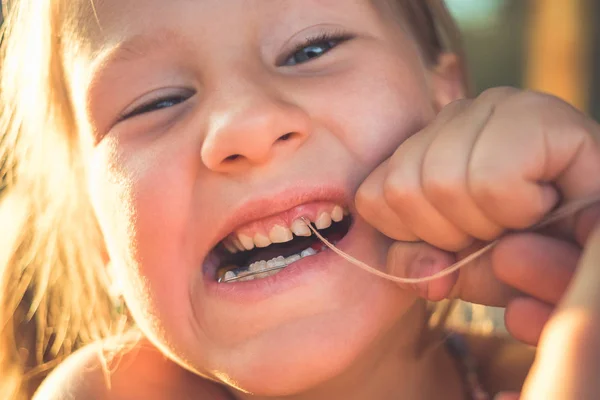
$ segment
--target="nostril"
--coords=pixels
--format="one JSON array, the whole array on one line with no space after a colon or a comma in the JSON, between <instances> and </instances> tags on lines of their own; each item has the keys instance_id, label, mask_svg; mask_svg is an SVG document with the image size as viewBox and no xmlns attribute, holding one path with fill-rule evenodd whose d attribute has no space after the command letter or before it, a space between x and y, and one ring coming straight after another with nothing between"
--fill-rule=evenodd
<instances>
[{"instance_id":1,"label":"nostril","mask_svg":"<svg viewBox=\"0 0 600 400\"><path fill-rule=\"evenodd\" d=\"M286 141L290 139L294 134L295 133L291 132L286 134L278 138L278 141Z\"/></svg>"},{"instance_id":2,"label":"nostril","mask_svg":"<svg viewBox=\"0 0 600 400\"><path fill-rule=\"evenodd\" d=\"M225 158L224 162L230 162L238 160L241 156L242 155L236 154L235 154Z\"/></svg>"}]
</instances>

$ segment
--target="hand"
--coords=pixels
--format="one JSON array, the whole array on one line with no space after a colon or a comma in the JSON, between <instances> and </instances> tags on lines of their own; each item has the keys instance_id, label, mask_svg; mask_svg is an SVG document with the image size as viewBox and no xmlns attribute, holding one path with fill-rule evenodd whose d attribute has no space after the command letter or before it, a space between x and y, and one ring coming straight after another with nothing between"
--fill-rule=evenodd
<instances>
[{"instance_id":1,"label":"hand","mask_svg":"<svg viewBox=\"0 0 600 400\"><path fill-rule=\"evenodd\" d=\"M356 198L357 208L362 217L386 235L400 241L390 248L388 269L399 276L421 277L431 275L455 261L445 250L455 253L460 257L469 253L482 242L494 240L507 231L525 229L537 222L558 204L600 193L600 179L589 179L600 176L600 151L595 137L599 131L598 125L568 105L553 97L510 89L496 89L485 92L478 99L455 102L445 108L429 126L403 143L394 154L368 177L359 190ZM503 238L493 252L452 276L416 287L425 298L436 300L449 296L453 289L456 296L465 300L490 305L508 305L507 325L514 335L528 342L535 342L555 303L563 293L579 257L579 250L591 228L591 209L560 225L560 233L568 242L533 234L519 234ZM404 243L424 241L442 250L434 250L423 243ZM535 310L526 319L522 318L524 311Z\"/></svg>"},{"instance_id":2,"label":"hand","mask_svg":"<svg viewBox=\"0 0 600 400\"><path fill-rule=\"evenodd\" d=\"M584 256L578 266L576 275L565 296L544 328L534 364L527 378L521 394L513 393L498 398L503 400L552 399L600 399L600 381L597 376L600 369L600 229L596 229L586 246Z\"/></svg>"}]
</instances>

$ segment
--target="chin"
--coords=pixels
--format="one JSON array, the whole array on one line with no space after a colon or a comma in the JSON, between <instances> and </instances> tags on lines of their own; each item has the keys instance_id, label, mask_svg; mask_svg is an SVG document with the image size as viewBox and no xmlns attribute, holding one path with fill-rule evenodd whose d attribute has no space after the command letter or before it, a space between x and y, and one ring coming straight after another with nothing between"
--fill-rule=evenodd
<instances>
[{"instance_id":1,"label":"chin","mask_svg":"<svg viewBox=\"0 0 600 400\"><path fill-rule=\"evenodd\" d=\"M395 330L399 328L399 322L415 300L392 285L380 281L379 285L371 283L374 289L370 292L363 292L363 302L355 304L353 308L334 310L306 318L295 319L262 333L216 355L218 367L213 370L211 376L242 392L268 397L283 397L309 392L327 384L341 379L351 371L365 364L363 360L376 356L387 343L388 338L395 336Z\"/></svg>"}]
</instances>

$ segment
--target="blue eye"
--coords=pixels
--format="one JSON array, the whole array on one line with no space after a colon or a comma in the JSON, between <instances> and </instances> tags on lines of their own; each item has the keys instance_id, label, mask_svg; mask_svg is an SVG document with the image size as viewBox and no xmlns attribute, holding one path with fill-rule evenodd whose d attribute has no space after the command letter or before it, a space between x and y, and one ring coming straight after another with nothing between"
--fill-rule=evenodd
<instances>
[{"instance_id":1,"label":"blue eye","mask_svg":"<svg viewBox=\"0 0 600 400\"><path fill-rule=\"evenodd\" d=\"M295 48L285 60L280 64L283 66L292 66L305 63L312 60L320 57L339 45L340 44L352 38L350 35L339 35L331 36L327 34L324 34L317 37L307 39L307 40Z\"/></svg>"},{"instance_id":2,"label":"blue eye","mask_svg":"<svg viewBox=\"0 0 600 400\"><path fill-rule=\"evenodd\" d=\"M121 121L135 117L139 115L172 107L177 105L187 100L191 96L185 96L179 95L158 99L153 101L142 105L130 112L122 116L119 121Z\"/></svg>"}]
</instances>

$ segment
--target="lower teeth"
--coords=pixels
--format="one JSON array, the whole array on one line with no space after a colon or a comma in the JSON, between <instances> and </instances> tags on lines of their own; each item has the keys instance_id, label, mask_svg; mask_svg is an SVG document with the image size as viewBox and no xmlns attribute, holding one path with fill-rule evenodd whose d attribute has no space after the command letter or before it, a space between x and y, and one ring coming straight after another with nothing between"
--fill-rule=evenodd
<instances>
[{"instance_id":1,"label":"lower teeth","mask_svg":"<svg viewBox=\"0 0 600 400\"><path fill-rule=\"evenodd\" d=\"M301 252L290 256L286 258L280 256L267 261L258 261L251 264L247 267L238 267L220 273L218 280L221 283L250 281L256 279L262 279L276 274L289 265L303 258L318 254L322 249L318 251L310 247Z\"/></svg>"}]
</instances>

